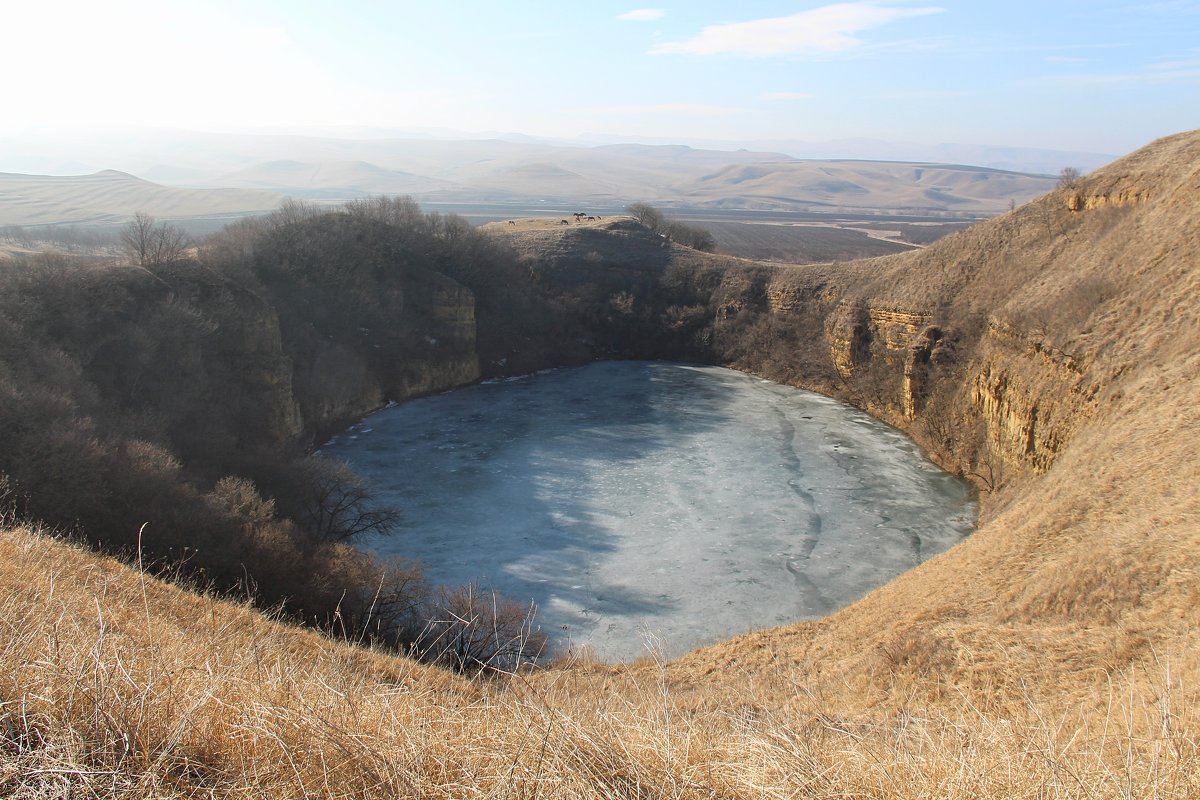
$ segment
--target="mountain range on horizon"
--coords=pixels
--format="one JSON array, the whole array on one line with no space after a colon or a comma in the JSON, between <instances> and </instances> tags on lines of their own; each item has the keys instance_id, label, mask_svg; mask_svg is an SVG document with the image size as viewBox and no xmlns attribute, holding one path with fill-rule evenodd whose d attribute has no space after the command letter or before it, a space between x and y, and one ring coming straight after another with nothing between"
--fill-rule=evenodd
<instances>
[{"instance_id":1,"label":"mountain range on horizon","mask_svg":"<svg viewBox=\"0 0 1200 800\"><path fill-rule=\"evenodd\" d=\"M508 144L583 149L615 145L672 146L698 150L767 153L793 159L893 161L965 165L1052 176L1068 165L1087 172L1116 158L1116 154L983 143L921 143L862 137L823 141L780 139L740 141L702 136L675 138L585 133L571 139L539 136L510 131L465 131L441 128L387 128L356 126L262 129L231 133L141 128L62 132L33 129L6 133L0 153L0 172L59 175L84 174L113 168L146 177L153 177L147 170L161 164L217 161L224 166L255 149L254 143L305 142L314 147L359 147L368 151L383 141L470 142L503 142Z\"/></svg>"},{"instance_id":2,"label":"mountain range on horizon","mask_svg":"<svg viewBox=\"0 0 1200 800\"><path fill-rule=\"evenodd\" d=\"M169 218L255 213L275 207L286 196L318 202L338 202L375 194L404 194L426 203L492 203L535 208L542 203L618 208L641 200L672 208L801 212L923 214L962 219L992 216L1047 192L1057 180L1048 174L950 162L844 158L801 159L780 150L702 149L686 145L621 143L587 146L496 139L361 138L143 131L77 141L50 139L7 147L0 157L0 224L14 225L120 221L139 210ZM1067 154L1058 154L1054 163L1063 164Z\"/></svg>"}]
</instances>

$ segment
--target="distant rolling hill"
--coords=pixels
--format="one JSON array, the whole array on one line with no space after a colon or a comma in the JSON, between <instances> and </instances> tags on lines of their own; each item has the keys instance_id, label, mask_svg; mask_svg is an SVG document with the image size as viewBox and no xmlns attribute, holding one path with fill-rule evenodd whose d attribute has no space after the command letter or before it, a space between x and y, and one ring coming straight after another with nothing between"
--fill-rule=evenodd
<instances>
[{"instance_id":1,"label":"distant rolling hill","mask_svg":"<svg viewBox=\"0 0 1200 800\"><path fill-rule=\"evenodd\" d=\"M516 145L485 148L475 160L464 157L474 143L455 143L460 148L426 149L418 164L406 157L389 162L273 161L211 179L206 185L257 187L308 197L352 197L370 193L409 194L420 200L444 202L498 201L531 204L547 201L610 206L645 200L668 207L921 214L985 217L1002 213L1054 188L1055 178L967 166L858 161L802 161L775 154L732 153L661 147L561 148Z\"/></svg>"},{"instance_id":2,"label":"distant rolling hill","mask_svg":"<svg viewBox=\"0 0 1200 800\"><path fill-rule=\"evenodd\" d=\"M225 186L240 188L270 190L311 199L343 199L375 194L421 194L458 188L453 183L401 170L388 169L363 161L306 162L293 160L279 160L262 163L224 176L216 181Z\"/></svg>"},{"instance_id":3,"label":"distant rolling hill","mask_svg":"<svg viewBox=\"0 0 1200 800\"><path fill-rule=\"evenodd\" d=\"M535 208L544 203L612 208L643 201L670 208L920 215L972 220L1002 213L1054 188L1055 178L979 167L882 161L804 160L773 152L703 150L684 146L630 144L584 147L508 141L334 140L299 137L247 136L189 140L186 147L145 153L139 173L187 185L169 186L109 170L81 176L0 175L0 225L121 221L139 210L168 219L258 212L275 207L284 195L330 203L374 194L411 195L420 202L465 204L488 202Z\"/></svg>"},{"instance_id":4,"label":"distant rolling hill","mask_svg":"<svg viewBox=\"0 0 1200 800\"><path fill-rule=\"evenodd\" d=\"M0 225L33 225L59 223L89 223L122 222L140 211L165 219L180 219L265 211L277 207L284 196L275 193L239 189L213 188L195 189L166 186L150 182L122 172L107 170L88 175L72 176L47 176L0 173Z\"/></svg>"},{"instance_id":5,"label":"distant rolling hill","mask_svg":"<svg viewBox=\"0 0 1200 800\"><path fill-rule=\"evenodd\" d=\"M1052 178L975 167L895 162L838 161L793 161L725 167L680 186L680 205L796 210L816 210L823 207L833 210L885 210L891 212L966 212L987 215L1003 212L1053 188L1056 182Z\"/></svg>"}]
</instances>

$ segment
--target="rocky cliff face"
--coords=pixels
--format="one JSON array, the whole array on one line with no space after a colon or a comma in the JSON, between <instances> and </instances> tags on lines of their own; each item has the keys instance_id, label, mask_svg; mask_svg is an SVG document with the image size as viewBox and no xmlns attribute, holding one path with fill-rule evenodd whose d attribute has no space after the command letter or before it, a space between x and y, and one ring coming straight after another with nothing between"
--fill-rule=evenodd
<instances>
[{"instance_id":1,"label":"rocky cliff face","mask_svg":"<svg viewBox=\"0 0 1200 800\"><path fill-rule=\"evenodd\" d=\"M416 279L392 286L374 296L373 323L366 320L350 336L311 336L304 330L290 348L295 363L297 392L295 401L301 410L305 438L317 442L336 429L384 405L468 384L481 377L476 344L475 297L471 291L447 277L423 271Z\"/></svg>"},{"instance_id":2,"label":"rocky cliff face","mask_svg":"<svg viewBox=\"0 0 1200 800\"><path fill-rule=\"evenodd\" d=\"M986 450L1014 470L1045 471L1070 433L1067 419L1081 400L1075 387L1080 375L1072 357L1056 352L1007 326L992 322L979 341L972 343L975 351L968 365L955 363L961 355L949 351L942 326L952 324L951 319L940 319L933 311L874 307L868 303L842 302L824 323L832 366L848 386L881 380L881 375L890 375L897 380L883 382L891 393L876 391L863 406L903 428L912 428L917 421L929 426L970 428L973 418L984 427ZM966 371L965 402L955 407L936 395L957 389L938 374L953 366ZM942 452L935 455L965 472L972 468L971 454ZM1039 393L1047 384L1055 387L1050 397L1042 398ZM951 415L951 420L929 420L930 415ZM954 445L964 445L960 434Z\"/></svg>"},{"instance_id":3,"label":"rocky cliff face","mask_svg":"<svg viewBox=\"0 0 1200 800\"><path fill-rule=\"evenodd\" d=\"M1127 187L1098 193L1084 194L1077 192L1072 192L1066 199L1066 205L1069 210L1075 212L1093 210L1106 207L1126 207L1140 204L1149 201L1149 194L1147 190L1136 187Z\"/></svg>"},{"instance_id":4,"label":"rocky cliff face","mask_svg":"<svg viewBox=\"0 0 1200 800\"><path fill-rule=\"evenodd\" d=\"M253 436L267 442L288 441L301 435L303 427L294 381L293 365L284 351L279 313L259 298L232 286L227 285L215 290L211 287L198 291L194 301L200 309L221 309L216 335L216 348L211 357L244 385L238 395L248 399L236 415L248 437Z\"/></svg>"},{"instance_id":5,"label":"rocky cliff face","mask_svg":"<svg viewBox=\"0 0 1200 800\"><path fill-rule=\"evenodd\" d=\"M1008 474L1046 471L1070 436L1077 416L1091 412L1095 389L1089 389L1079 359L1037 335L991 318L980 336L963 341L961 327L980 325L943 310L888 307L870 300L843 301L822 321L831 365L848 390L847 399L855 399L868 410L918 436L942 462L963 472L975 472L979 458L1005 463ZM929 429L959 428L959 434L939 440L926 436ZM967 442L967 431L977 424L985 431L982 441Z\"/></svg>"},{"instance_id":6,"label":"rocky cliff face","mask_svg":"<svg viewBox=\"0 0 1200 800\"><path fill-rule=\"evenodd\" d=\"M876 359L881 359L888 370L899 371L901 378L898 400L901 415L906 419L913 419L926 387L926 368L942 335L940 329L933 325L933 313L844 302L824 322L830 350L830 359L839 376L844 379L853 379L858 368Z\"/></svg>"},{"instance_id":7,"label":"rocky cliff face","mask_svg":"<svg viewBox=\"0 0 1200 800\"><path fill-rule=\"evenodd\" d=\"M1161 186L1161 175L1148 173L1129 163L1136 160L1136 156L1123 161L1132 168L1126 170L1109 168L1099 175L1075 181L1065 190L1065 205L1072 212L1090 211L1108 207L1128 207L1142 204L1150 201L1152 194L1150 186Z\"/></svg>"},{"instance_id":8,"label":"rocky cliff face","mask_svg":"<svg viewBox=\"0 0 1200 800\"><path fill-rule=\"evenodd\" d=\"M1042 339L994 322L989 327L980 348L981 359L970 386L970 399L986 425L991 449L1011 464L1026 465L1039 473L1049 469L1081 419L1095 413L1095 387L1089 387L1084 378L1087 370L1072 355L1056 350Z\"/></svg>"},{"instance_id":9,"label":"rocky cliff face","mask_svg":"<svg viewBox=\"0 0 1200 800\"><path fill-rule=\"evenodd\" d=\"M448 278L431 281L418 296L409 300L426 309L426 324L417 335L428 347L417 358L400 358L389 371L393 377L388 382L389 398L397 401L470 383L480 378L480 368L476 342L475 297L471 291Z\"/></svg>"}]
</instances>

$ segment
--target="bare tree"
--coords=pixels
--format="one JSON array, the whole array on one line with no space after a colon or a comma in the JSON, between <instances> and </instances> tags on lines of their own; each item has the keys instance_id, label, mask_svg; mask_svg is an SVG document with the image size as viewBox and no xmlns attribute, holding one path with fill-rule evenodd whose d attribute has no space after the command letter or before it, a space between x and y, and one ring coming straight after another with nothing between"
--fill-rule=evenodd
<instances>
[{"instance_id":1,"label":"bare tree","mask_svg":"<svg viewBox=\"0 0 1200 800\"><path fill-rule=\"evenodd\" d=\"M663 232L666 220L662 213L657 209L648 203L640 202L629 205L626 210L641 224L652 231L659 233Z\"/></svg>"},{"instance_id":2,"label":"bare tree","mask_svg":"<svg viewBox=\"0 0 1200 800\"><path fill-rule=\"evenodd\" d=\"M379 195L349 201L345 206L346 212L352 215L383 222L407 230L425 230L429 225L429 221L415 200L409 196L391 196Z\"/></svg>"},{"instance_id":3,"label":"bare tree","mask_svg":"<svg viewBox=\"0 0 1200 800\"><path fill-rule=\"evenodd\" d=\"M676 242L700 251L711 252L716 251L716 241L710 232L700 227L676 221L671 221L666 224L665 231L667 237Z\"/></svg>"},{"instance_id":4,"label":"bare tree","mask_svg":"<svg viewBox=\"0 0 1200 800\"><path fill-rule=\"evenodd\" d=\"M1059 174L1058 187L1070 189L1075 187L1082 175L1081 171L1077 168L1068 166L1063 168Z\"/></svg>"},{"instance_id":5,"label":"bare tree","mask_svg":"<svg viewBox=\"0 0 1200 800\"><path fill-rule=\"evenodd\" d=\"M374 505L374 496L362 478L343 463L315 456L305 460L301 469L302 486L299 499L299 520L315 540L326 543L347 542L370 533L385 534L391 531L400 520L399 512L389 507Z\"/></svg>"},{"instance_id":6,"label":"bare tree","mask_svg":"<svg viewBox=\"0 0 1200 800\"><path fill-rule=\"evenodd\" d=\"M399 558L391 558L379 564L379 576L375 592L361 619L355 621L363 636L394 646L414 642L420 634L424 621L423 614L431 597L431 589L424 577L424 572L420 563Z\"/></svg>"},{"instance_id":7,"label":"bare tree","mask_svg":"<svg viewBox=\"0 0 1200 800\"><path fill-rule=\"evenodd\" d=\"M668 218L655 207L647 203L639 202L627 206L626 210L641 224L650 230L683 245L707 252L716 251L716 242L713 236L705 229Z\"/></svg>"},{"instance_id":8,"label":"bare tree","mask_svg":"<svg viewBox=\"0 0 1200 800\"><path fill-rule=\"evenodd\" d=\"M282 201L277 209L266 217L270 224L278 228L303 222L313 218L320 213L317 207L312 204L297 198L287 197Z\"/></svg>"},{"instance_id":9,"label":"bare tree","mask_svg":"<svg viewBox=\"0 0 1200 800\"><path fill-rule=\"evenodd\" d=\"M188 234L178 227L162 222L143 212L137 212L132 221L125 226L120 235L121 244L137 265L147 267L159 265L180 259L190 245Z\"/></svg>"}]
</instances>

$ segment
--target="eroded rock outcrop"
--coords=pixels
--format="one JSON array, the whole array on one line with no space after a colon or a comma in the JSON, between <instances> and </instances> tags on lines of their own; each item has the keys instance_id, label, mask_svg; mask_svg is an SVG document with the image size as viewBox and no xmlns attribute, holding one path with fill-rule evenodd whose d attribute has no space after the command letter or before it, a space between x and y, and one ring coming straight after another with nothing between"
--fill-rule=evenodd
<instances>
[{"instance_id":1,"label":"eroded rock outcrop","mask_svg":"<svg viewBox=\"0 0 1200 800\"><path fill-rule=\"evenodd\" d=\"M1073 212L1086 211L1108 207L1114 207L1118 208L1138 205L1147 202L1150 197L1148 190L1136 187L1128 187L1113 190L1109 192L1088 194L1077 192L1073 192L1068 195L1066 201L1067 208Z\"/></svg>"},{"instance_id":2,"label":"eroded rock outcrop","mask_svg":"<svg viewBox=\"0 0 1200 800\"><path fill-rule=\"evenodd\" d=\"M992 449L1008 462L1027 466L1038 472L1046 472L1081 420L1095 412L1096 387L1084 380L1086 360L1056 349L1037 333L1024 332L992 320L980 349L982 356L970 386L971 401L985 424Z\"/></svg>"},{"instance_id":3,"label":"eroded rock outcrop","mask_svg":"<svg viewBox=\"0 0 1200 800\"><path fill-rule=\"evenodd\" d=\"M933 324L934 316L929 312L878 306L860 302L842 302L825 320L825 329L832 365L842 379L852 379L858 367L873 361L883 362L883 369L898 373L901 377L898 401L901 415L907 420L914 417L926 391L928 368L934 359L934 354L943 335L941 329Z\"/></svg>"}]
</instances>

